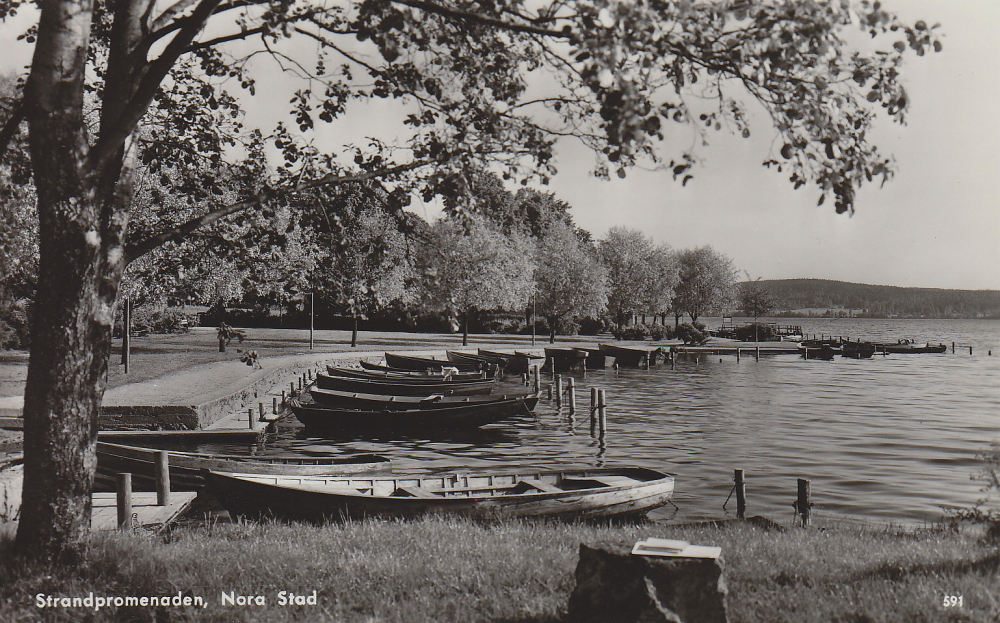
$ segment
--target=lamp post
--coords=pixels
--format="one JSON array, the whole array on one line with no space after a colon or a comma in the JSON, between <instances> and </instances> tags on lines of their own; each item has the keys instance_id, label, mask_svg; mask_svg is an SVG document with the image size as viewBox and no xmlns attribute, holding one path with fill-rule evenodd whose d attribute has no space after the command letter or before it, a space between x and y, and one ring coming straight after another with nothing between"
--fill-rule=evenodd
<instances>
[{"instance_id":1,"label":"lamp post","mask_svg":"<svg viewBox=\"0 0 1000 623\"><path fill-rule=\"evenodd\" d=\"M535 305L535 293L533 289L532 296L532 306L531 323L532 327L531 342L532 347L535 345L536 331L536 320L535 316L536 312Z\"/></svg>"}]
</instances>

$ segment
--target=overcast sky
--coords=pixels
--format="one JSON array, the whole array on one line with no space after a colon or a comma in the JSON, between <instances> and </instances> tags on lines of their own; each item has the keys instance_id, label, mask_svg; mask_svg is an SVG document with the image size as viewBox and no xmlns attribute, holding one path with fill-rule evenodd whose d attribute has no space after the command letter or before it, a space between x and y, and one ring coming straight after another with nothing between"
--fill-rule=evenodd
<instances>
[{"instance_id":1,"label":"overcast sky","mask_svg":"<svg viewBox=\"0 0 1000 623\"><path fill-rule=\"evenodd\" d=\"M588 177L589 157L566 145L559 155L560 172L550 188L572 205L576 222L599 237L615 224L638 228L658 241L680 249L708 244L731 258L755 279L816 278L885 285L972 289L1000 289L1000 95L1000 3L995 0L886 0L883 4L907 20L942 24L944 51L920 58L911 54L903 72L911 103L905 127L881 119L877 128L882 152L896 156L899 172L884 188L867 188L858 194L854 216L837 215L829 201L818 207L819 191L807 186L794 191L786 176L761 167L775 133L761 126L749 139L715 137L693 179L683 188L667 174L631 172L626 180L600 181Z\"/></svg>"},{"instance_id":2,"label":"overcast sky","mask_svg":"<svg viewBox=\"0 0 1000 623\"><path fill-rule=\"evenodd\" d=\"M919 19L942 24L944 51L919 58L909 54L903 80L911 101L905 127L880 118L876 130L881 151L896 157L898 173L884 188L866 188L857 195L854 216L836 215L830 201L818 207L819 190L806 186L794 192L786 176L760 166L772 148L775 132L762 122L755 125L750 140L719 134L710 136L712 146L696 150L702 161L685 188L664 172L630 171L626 180L601 181L589 176L594 162L588 152L570 141L560 145L557 153L559 172L547 189L570 204L575 222L599 238L616 224L640 229L657 241L679 249L709 245L732 258L737 267L756 279L817 278L885 285L971 289L1000 289L1000 117L997 112L1000 97L1000 3L996 0L885 0L884 5L911 23ZM250 112L287 108L287 96L277 103L262 95L247 104ZM30 50L8 46L7 66L27 63ZM363 125L379 125L380 104L366 105ZM331 127L327 137L334 145L345 124ZM436 206L413 206L415 211L432 218ZM5 46L13 39L12 24L2 27ZM347 127L363 121L351 118Z\"/></svg>"}]
</instances>

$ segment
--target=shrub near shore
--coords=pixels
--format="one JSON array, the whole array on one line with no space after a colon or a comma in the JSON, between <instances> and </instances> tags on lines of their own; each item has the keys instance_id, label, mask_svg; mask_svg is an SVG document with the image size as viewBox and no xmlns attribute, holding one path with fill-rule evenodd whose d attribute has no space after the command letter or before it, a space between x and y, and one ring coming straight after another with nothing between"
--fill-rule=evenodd
<instances>
[{"instance_id":1,"label":"shrub near shore","mask_svg":"<svg viewBox=\"0 0 1000 623\"><path fill-rule=\"evenodd\" d=\"M486 525L460 519L430 518L413 522L369 521L321 526L243 523L177 528L165 538L116 533L95 536L77 564L52 569L11 558L8 542L0 551L0 620L187 621L336 621L435 622L508 621L546 623L565 621L565 607L573 587L579 544L612 541L627 544L650 535L723 546L731 622L830 621L847 622L996 621L1000 613L1000 555L995 545L971 534L947 530L907 532L886 528L843 526L832 529L765 530L749 523L714 526L603 526L513 521ZM85 596L91 591L104 595L201 595L207 608L106 608L99 611L36 607L36 595ZM222 593L265 596L267 606L222 605ZM278 605L281 590L298 595L318 594L317 605ZM944 606L948 596L960 598L962 605Z\"/></svg>"}]
</instances>

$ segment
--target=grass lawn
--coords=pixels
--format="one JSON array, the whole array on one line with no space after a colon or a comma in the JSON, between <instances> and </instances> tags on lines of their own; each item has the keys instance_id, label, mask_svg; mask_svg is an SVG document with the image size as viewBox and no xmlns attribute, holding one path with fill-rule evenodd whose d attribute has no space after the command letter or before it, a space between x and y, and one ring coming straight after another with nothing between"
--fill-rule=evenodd
<instances>
[{"instance_id":1,"label":"grass lawn","mask_svg":"<svg viewBox=\"0 0 1000 623\"><path fill-rule=\"evenodd\" d=\"M734 623L831 621L840 623L969 621L994 623L1000 616L1000 555L996 546L975 535L945 530L906 533L887 528L848 526L831 529L766 530L748 523L717 526L604 526L514 521L486 525L462 519L430 518L411 522L369 521L321 526L242 523L178 528L165 537L113 534L97 535L79 563L54 569L16 562L0 547L0 620L187 621L227 622L232 621L458 622L487 621L546 623L565 621L566 604L574 586L579 544L613 541L627 545L644 536L660 536L722 546L730 621ZM37 608L37 596L86 597L90 591L105 596L200 595L207 607L105 608L98 611L68 608ZM222 594L232 591L237 595L263 595L267 606L222 605ZM317 605L278 605L281 590L303 595L317 594ZM946 596L961 598L961 606L944 606Z\"/></svg>"}]
</instances>

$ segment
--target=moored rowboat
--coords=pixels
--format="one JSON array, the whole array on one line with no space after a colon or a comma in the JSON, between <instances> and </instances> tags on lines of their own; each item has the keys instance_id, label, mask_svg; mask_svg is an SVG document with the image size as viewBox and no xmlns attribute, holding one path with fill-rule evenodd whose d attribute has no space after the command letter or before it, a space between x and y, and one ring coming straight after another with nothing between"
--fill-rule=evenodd
<instances>
[{"instance_id":1,"label":"moored rowboat","mask_svg":"<svg viewBox=\"0 0 1000 623\"><path fill-rule=\"evenodd\" d=\"M491 378L480 372L470 373L460 373L440 374L434 373L430 374L412 371L398 371L394 370L378 371L363 369L361 370L327 365L327 371L328 375L373 380L384 380L409 383L422 382L431 383L487 380Z\"/></svg>"},{"instance_id":2,"label":"moored rowboat","mask_svg":"<svg viewBox=\"0 0 1000 623\"><path fill-rule=\"evenodd\" d=\"M520 399L527 400L529 410L536 406L538 398L531 394L475 396L449 396L433 395L425 397L421 396L392 396L354 392L346 392L324 389L313 386L310 390L310 394L316 404L347 409L378 410L435 409L460 405L487 405L501 401Z\"/></svg>"},{"instance_id":3,"label":"moored rowboat","mask_svg":"<svg viewBox=\"0 0 1000 623\"><path fill-rule=\"evenodd\" d=\"M674 490L674 476L644 468L611 468L574 471L476 474L402 475L380 478L350 477L292 477L212 472L206 475L213 491L227 510L236 517L267 518L318 522L369 517L411 518L429 514L450 514L495 517L547 517L578 519L639 516L668 502Z\"/></svg>"},{"instance_id":4,"label":"moored rowboat","mask_svg":"<svg viewBox=\"0 0 1000 623\"><path fill-rule=\"evenodd\" d=\"M435 382L386 379L370 379L343 377L320 373L316 375L316 383L319 388L350 392L356 392L387 395L410 396L428 396L433 394L450 395L490 395L494 382L489 380L465 381L445 381Z\"/></svg>"},{"instance_id":5,"label":"moored rowboat","mask_svg":"<svg viewBox=\"0 0 1000 623\"><path fill-rule=\"evenodd\" d=\"M453 367L463 372L478 371L482 369L483 364L479 363L467 363L453 362L446 359L442 360L429 358L401 355L386 352L384 353L387 366L393 368L420 371L429 370L439 370L443 367Z\"/></svg>"},{"instance_id":6,"label":"moored rowboat","mask_svg":"<svg viewBox=\"0 0 1000 623\"><path fill-rule=\"evenodd\" d=\"M538 399L535 395L494 401L484 404L478 403L458 404L424 408L419 406L400 410L339 408L319 404L312 400L302 399L291 399L288 404L299 421L308 428L317 431L346 431L367 430L382 433L434 430L465 430L476 428L520 414L530 414Z\"/></svg>"},{"instance_id":7,"label":"moored rowboat","mask_svg":"<svg viewBox=\"0 0 1000 623\"><path fill-rule=\"evenodd\" d=\"M653 348L636 346L622 346L607 344L599 344L599 350L607 355L615 357L615 362L621 366L632 367L645 367L646 365L653 366L657 364L659 358L663 353L663 349L658 347Z\"/></svg>"},{"instance_id":8,"label":"moored rowboat","mask_svg":"<svg viewBox=\"0 0 1000 623\"><path fill-rule=\"evenodd\" d=\"M246 473L290 475L296 476L345 474L387 468L390 460L383 456L371 454L340 455L321 457L300 456L280 457L205 454L176 451L167 451L172 490L196 490L204 487L203 470L239 471ZM132 474L133 487L138 490L155 490L155 472L160 450L105 442L97 442L97 485L103 490L115 490L116 473L127 472Z\"/></svg>"}]
</instances>

